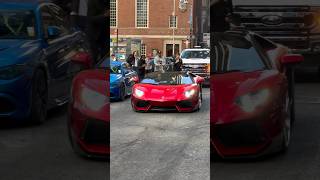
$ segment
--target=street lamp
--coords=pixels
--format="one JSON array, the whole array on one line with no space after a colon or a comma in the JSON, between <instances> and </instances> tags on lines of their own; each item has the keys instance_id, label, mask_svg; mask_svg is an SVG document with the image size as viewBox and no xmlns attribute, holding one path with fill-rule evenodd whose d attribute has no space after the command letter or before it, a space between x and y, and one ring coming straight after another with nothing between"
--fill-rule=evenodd
<instances>
[{"instance_id":1,"label":"street lamp","mask_svg":"<svg viewBox=\"0 0 320 180\"><path fill-rule=\"evenodd\" d=\"M173 58L175 54L175 27L177 25L176 22L175 11L175 7L176 5L175 0L173 0L173 13L172 14L174 21L175 25L174 23L175 26L172 28L173 30L173 52L172 50L173 53L172 54Z\"/></svg>"},{"instance_id":2,"label":"street lamp","mask_svg":"<svg viewBox=\"0 0 320 180\"><path fill-rule=\"evenodd\" d=\"M114 31L116 34L116 53L118 56L118 49L119 39L118 34L119 36L118 29L117 27Z\"/></svg>"}]
</instances>

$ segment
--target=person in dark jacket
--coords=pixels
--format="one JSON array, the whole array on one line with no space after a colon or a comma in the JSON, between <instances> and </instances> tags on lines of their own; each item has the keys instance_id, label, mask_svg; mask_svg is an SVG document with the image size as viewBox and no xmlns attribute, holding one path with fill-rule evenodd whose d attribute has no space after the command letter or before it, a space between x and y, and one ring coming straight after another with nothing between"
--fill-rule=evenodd
<instances>
[{"instance_id":1,"label":"person in dark jacket","mask_svg":"<svg viewBox=\"0 0 320 180\"><path fill-rule=\"evenodd\" d=\"M211 13L211 31L214 32L222 32L226 31L230 29L230 21L231 21L229 17L232 13L233 6L232 4L232 0L213 0L212 2L211 0L211 5L210 9Z\"/></svg>"},{"instance_id":2,"label":"person in dark jacket","mask_svg":"<svg viewBox=\"0 0 320 180\"><path fill-rule=\"evenodd\" d=\"M129 65L131 67L132 67L135 61L135 58L133 54L129 54L129 55L126 61Z\"/></svg>"},{"instance_id":3,"label":"person in dark jacket","mask_svg":"<svg viewBox=\"0 0 320 180\"><path fill-rule=\"evenodd\" d=\"M91 51L93 58L95 62L99 61L102 57L106 56L108 47L108 26L109 14L108 10L109 6L109 2L106 0L72 0L71 14L71 18L73 27L78 28L86 32L90 46Z\"/></svg>"},{"instance_id":4,"label":"person in dark jacket","mask_svg":"<svg viewBox=\"0 0 320 180\"><path fill-rule=\"evenodd\" d=\"M182 71L182 65L183 63L181 57L180 59L180 55L181 54L177 53L175 58L174 67L174 71Z\"/></svg>"},{"instance_id":5,"label":"person in dark jacket","mask_svg":"<svg viewBox=\"0 0 320 180\"><path fill-rule=\"evenodd\" d=\"M140 80L144 79L146 71L145 69L146 67L146 56L144 55L142 55L140 59L138 61L138 75Z\"/></svg>"},{"instance_id":6,"label":"person in dark jacket","mask_svg":"<svg viewBox=\"0 0 320 180\"><path fill-rule=\"evenodd\" d=\"M88 35L91 46L91 48L94 58L96 62L107 54L107 48L108 46L107 41L109 36L107 31L108 27L108 17L107 8L109 4L107 0L89 0L88 3L88 13L87 11L88 19Z\"/></svg>"}]
</instances>

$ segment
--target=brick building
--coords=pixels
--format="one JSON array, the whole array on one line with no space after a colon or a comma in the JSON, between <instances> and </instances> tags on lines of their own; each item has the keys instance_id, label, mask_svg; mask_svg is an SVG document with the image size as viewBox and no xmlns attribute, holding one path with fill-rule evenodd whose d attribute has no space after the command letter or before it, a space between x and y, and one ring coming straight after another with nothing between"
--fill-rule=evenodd
<instances>
[{"instance_id":1,"label":"brick building","mask_svg":"<svg viewBox=\"0 0 320 180\"><path fill-rule=\"evenodd\" d=\"M142 54L150 55L154 49L161 51L163 56L171 56L173 53L173 41L175 45L174 53L180 52L185 48L190 46L190 40L192 29L192 20L190 25L190 19L192 19L192 0L115 0L110 0L110 30L111 34L110 43L111 51L116 54L118 46L118 53L127 55L133 51L138 50ZM187 2L187 6L181 6L180 1ZM175 16L173 16L174 2L175 1Z\"/></svg>"}]
</instances>

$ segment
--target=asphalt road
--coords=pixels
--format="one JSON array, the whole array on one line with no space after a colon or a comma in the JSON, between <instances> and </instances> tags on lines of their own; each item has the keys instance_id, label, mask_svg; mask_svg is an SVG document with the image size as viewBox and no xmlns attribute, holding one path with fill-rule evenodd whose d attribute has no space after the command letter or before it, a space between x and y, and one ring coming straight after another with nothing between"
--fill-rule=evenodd
<instances>
[{"instance_id":1,"label":"asphalt road","mask_svg":"<svg viewBox=\"0 0 320 180\"><path fill-rule=\"evenodd\" d=\"M123 102L115 102L111 104L111 148L112 146L110 170L112 180L209 180L210 178L210 172L209 133L210 129L209 124L209 89L204 89L203 104L202 108L200 112L188 113L137 113L131 110L130 98Z\"/></svg>"},{"instance_id":2,"label":"asphalt road","mask_svg":"<svg viewBox=\"0 0 320 180\"><path fill-rule=\"evenodd\" d=\"M105 180L109 179L109 164L104 161L96 161L79 157L73 153L68 140L66 125L66 107L62 107L51 112L47 122L40 126L22 125L0 127L0 179L3 180L92 180Z\"/></svg>"},{"instance_id":3,"label":"asphalt road","mask_svg":"<svg viewBox=\"0 0 320 180\"><path fill-rule=\"evenodd\" d=\"M285 154L281 154L273 155L262 160L254 161L226 161L220 160L211 163L211 179L214 180L277 180L316 180L320 179L320 100L320 80L315 78L316 74L306 74L299 78L299 81L296 85L296 120L291 144L287 153Z\"/></svg>"}]
</instances>

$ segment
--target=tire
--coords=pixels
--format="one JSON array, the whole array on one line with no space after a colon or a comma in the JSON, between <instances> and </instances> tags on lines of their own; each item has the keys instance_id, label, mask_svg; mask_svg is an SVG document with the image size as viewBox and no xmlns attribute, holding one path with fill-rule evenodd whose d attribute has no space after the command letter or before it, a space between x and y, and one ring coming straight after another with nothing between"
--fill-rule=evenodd
<instances>
[{"instance_id":1,"label":"tire","mask_svg":"<svg viewBox=\"0 0 320 180\"><path fill-rule=\"evenodd\" d=\"M291 114L290 114L292 122L293 124L295 121L295 85L294 70L291 68L289 71L288 75L288 79L289 83L288 82L289 88L289 97L291 101Z\"/></svg>"},{"instance_id":2,"label":"tire","mask_svg":"<svg viewBox=\"0 0 320 180\"><path fill-rule=\"evenodd\" d=\"M215 150L212 144L210 142L210 162L218 161L222 159L221 158L217 152Z\"/></svg>"},{"instance_id":3,"label":"tire","mask_svg":"<svg viewBox=\"0 0 320 180\"><path fill-rule=\"evenodd\" d=\"M32 81L31 104L31 108L30 121L35 124L42 124L46 119L47 114L48 96L48 88L46 76L43 70L37 69L34 74L33 80Z\"/></svg>"},{"instance_id":4,"label":"tire","mask_svg":"<svg viewBox=\"0 0 320 180\"><path fill-rule=\"evenodd\" d=\"M200 111L202 104L202 94L203 93L199 92L198 99L198 106L197 111Z\"/></svg>"},{"instance_id":5,"label":"tire","mask_svg":"<svg viewBox=\"0 0 320 180\"><path fill-rule=\"evenodd\" d=\"M121 84L120 87L120 98L119 96L120 101L124 101L126 97L125 87L124 84Z\"/></svg>"},{"instance_id":6,"label":"tire","mask_svg":"<svg viewBox=\"0 0 320 180\"><path fill-rule=\"evenodd\" d=\"M291 98L288 96L286 101L287 111L283 128L282 135L283 136L282 143L282 147L281 151L284 152L286 152L290 144L292 132L292 125L293 123L291 115L292 113L292 106L293 106Z\"/></svg>"}]
</instances>

